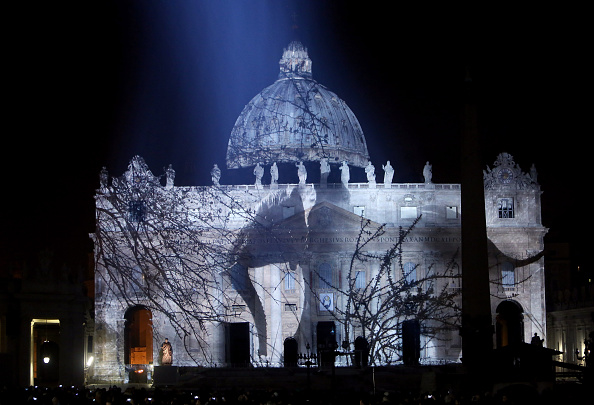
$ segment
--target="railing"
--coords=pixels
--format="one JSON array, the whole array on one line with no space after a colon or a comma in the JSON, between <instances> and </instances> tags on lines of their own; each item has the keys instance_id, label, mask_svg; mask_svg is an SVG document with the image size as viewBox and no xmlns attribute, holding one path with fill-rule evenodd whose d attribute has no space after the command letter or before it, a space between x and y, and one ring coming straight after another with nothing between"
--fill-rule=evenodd
<instances>
[{"instance_id":1,"label":"railing","mask_svg":"<svg viewBox=\"0 0 594 405\"><path fill-rule=\"evenodd\" d=\"M376 183L374 188L379 189L387 189L396 190L400 189L417 190L461 190L461 184L446 184L424 183L391 183L391 187L385 187L385 183ZM221 185L217 187L223 190L263 190L293 188L299 188L301 185L297 183L286 183L282 184L277 184L275 188L271 188L270 184L256 186L255 184L233 185ZM325 187L319 183L306 183L304 187L308 188L323 189L340 189L344 187L342 183L328 183ZM348 183L348 189L370 189L370 183L364 182L358 183ZM181 189L187 190L199 188L201 186L180 186Z\"/></svg>"}]
</instances>

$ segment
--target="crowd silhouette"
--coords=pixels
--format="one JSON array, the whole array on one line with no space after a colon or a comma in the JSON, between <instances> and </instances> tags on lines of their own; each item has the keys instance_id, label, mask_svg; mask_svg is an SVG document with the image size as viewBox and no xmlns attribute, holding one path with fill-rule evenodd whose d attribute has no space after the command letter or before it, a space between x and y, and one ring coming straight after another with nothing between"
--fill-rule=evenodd
<instances>
[{"instance_id":1,"label":"crowd silhouette","mask_svg":"<svg viewBox=\"0 0 594 405\"><path fill-rule=\"evenodd\" d=\"M17 388L13 387L4 387L0 392L0 405L26 404L53 405L208 405L220 404L231 405L405 405L438 405L445 404L457 405L542 404L573 403L579 404L585 397L584 387L578 384L558 384L553 388L538 394L534 392L508 390L494 395L490 393L459 393L448 390L444 392L424 393L417 392L387 391L378 393L368 392L350 392L345 386L336 392L324 391L309 392L301 390L280 390L274 389L250 391L234 389L214 391L206 388L192 390L188 389L129 387L125 389L115 386L99 388L90 388L70 386L66 387L61 386L52 388L36 387Z\"/></svg>"}]
</instances>

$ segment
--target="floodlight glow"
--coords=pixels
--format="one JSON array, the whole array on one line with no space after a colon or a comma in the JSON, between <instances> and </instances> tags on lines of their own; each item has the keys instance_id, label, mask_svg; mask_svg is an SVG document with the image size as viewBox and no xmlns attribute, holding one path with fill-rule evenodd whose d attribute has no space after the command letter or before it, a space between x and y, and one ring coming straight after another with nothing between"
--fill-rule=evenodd
<instances>
[{"instance_id":1,"label":"floodlight glow","mask_svg":"<svg viewBox=\"0 0 594 405\"><path fill-rule=\"evenodd\" d=\"M86 362L87 367L90 367L92 364L94 360L94 356L90 356L87 360L87 364Z\"/></svg>"},{"instance_id":2,"label":"floodlight glow","mask_svg":"<svg viewBox=\"0 0 594 405\"><path fill-rule=\"evenodd\" d=\"M49 356L45 356L43 359L43 361L46 365L47 364L51 361L50 360Z\"/></svg>"}]
</instances>

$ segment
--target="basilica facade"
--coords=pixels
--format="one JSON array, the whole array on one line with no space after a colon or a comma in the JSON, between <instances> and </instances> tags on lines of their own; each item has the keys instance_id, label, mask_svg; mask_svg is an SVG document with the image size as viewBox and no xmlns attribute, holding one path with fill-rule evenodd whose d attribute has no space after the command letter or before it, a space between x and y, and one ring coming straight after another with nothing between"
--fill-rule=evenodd
<instances>
[{"instance_id":1,"label":"basilica facade","mask_svg":"<svg viewBox=\"0 0 594 405\"><path fill-rule=\"evenodd\" d=\"M231 131L227 153L227 167L231 170L248 170L255 180L249 184L228 184L214 164L210 186L176 186L173 167L156 176L139 156L133 157L124 175L112 177L104 170L96 196L97 230L91 236L96 246L94 361L89 381L127 382L134 378L146 379L163 361L162 342L167 338L173 349L172 366L296 366L303 354L317 353L317 364L355 366L461 360L460 313L460 278L465 276L459 258L463 212L460 184L434 184L430 162L425 163L423 183L395 183L390 162L374 162L369 155L364 134L355 115L338 96L314 80L307 48L295 41L283 51L278 79L248 102ZM534 168L525 171L504 151L483 174L494 348L545 334L544 268L541 254L546 231L541 222L540 188ZM364 170L366 181L352 182L350 172Z\"/></svg>"}]
</instances>

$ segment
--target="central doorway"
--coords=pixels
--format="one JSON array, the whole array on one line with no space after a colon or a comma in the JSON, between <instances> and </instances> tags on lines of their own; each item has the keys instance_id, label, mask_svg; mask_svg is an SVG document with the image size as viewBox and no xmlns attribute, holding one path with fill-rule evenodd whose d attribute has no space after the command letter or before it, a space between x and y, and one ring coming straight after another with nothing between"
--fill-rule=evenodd
<instances>
[{"instance_id":1,"label":"central doorway","mask_svg":"<svg viewBox=\"0 0 594 405\"><path fill-rule=\"evenodd\" d=\"M317 334L317 347L319 363L320 367L325 368L334 366L335 356L335 351L338 346L336 336L336 328L334 322L330 321L322 321L318 322L316 330Z\"/></svg>"},{"instance_id":2,"label":"central doorway","mask_svg":"<svg viewBox=\"0 0 594 405\"><path fill-rule=\"evenodd\" d=\"M250 330L248 322L243 322L239 323L227 323L225 328L226 352L226 363L233 367L246 367L250 365Z\"/></svg>"}]
</instances>

